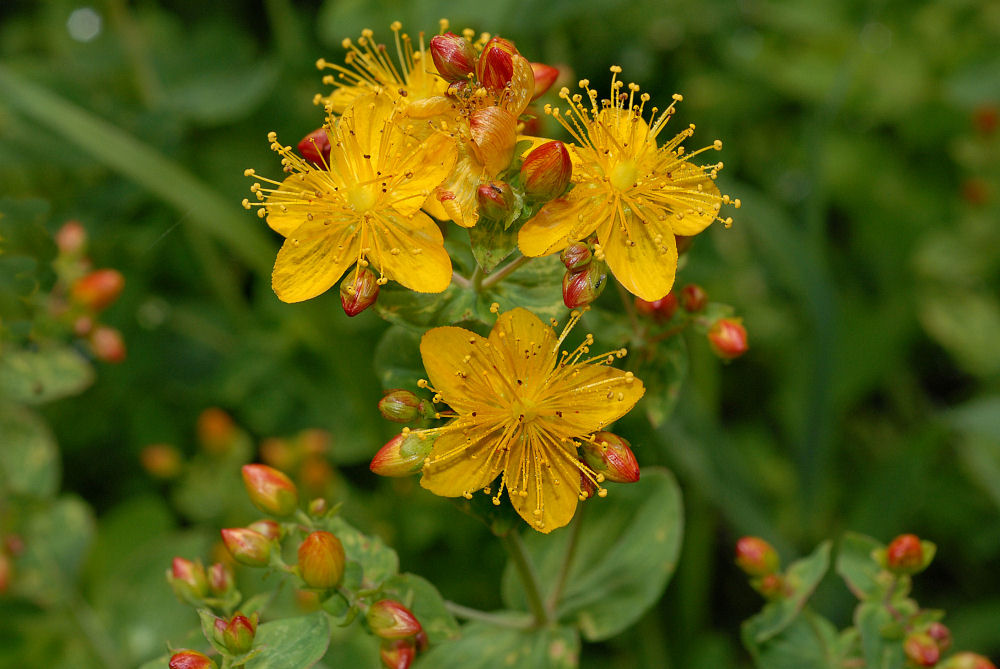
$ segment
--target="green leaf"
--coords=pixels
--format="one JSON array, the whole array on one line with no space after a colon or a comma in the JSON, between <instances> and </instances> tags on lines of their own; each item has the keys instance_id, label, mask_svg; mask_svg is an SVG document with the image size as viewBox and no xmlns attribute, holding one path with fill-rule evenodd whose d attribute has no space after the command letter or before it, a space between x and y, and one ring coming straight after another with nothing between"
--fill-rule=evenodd
<instances>
[{"instance_id":1,"label":"green leaf","mask_svg":"<svg viewBox=\"0 0 1000 669\"><path fill-rule=\"evenodd\" d=\"M65 347L38 351L17 350L5 352L0 361L0 395L25 403L40 404L80 393L94 381L93 367L73 348Z\"/></svg>"},{"instance_id":2,"label":"green leaf","mask_svg":"<svg viewBox=\"0 0 1000 669\"><path fill-rule=\"evenodd\" d=\"M463 627L461 638L432 648L424 656L418 657L417 669L495 669L499 667L522 667L534 669L573 669L578 666L580 647L579 635L574 629L566 627L528 631L502 628L480 623L473 623Z\"/></svg>"},{"instance_id":3,"label":"green leaf","mask_svg":"<svg viewBox=\"0 0 1000 669\"><path fill-rule=\"evenodd\" d=\"M16 567L18 576L15 582L18 593L44 606L50 606L65 601L74 590L79 571L94 535L95 523L93 512L85 502L78 498L70 496L63 496L42 508L33 511L26 519L23 534L25 551L17 560Z\"/></svg>"},{"instance_id":4,"label":"green leaf","mask_svg":"<svg viewBox=\"0 0 1000 669\"><path fill-rule=\"evenodd\" d=\"M659 599L675 568L680 549L683 530L683 510L680 492L672 473L660 468L644 468L640 481L634 484L610 487L608 497L588 500L576 512L583 515L574 522L582 522L576 550L557 610L558 620L578 626L587 640L600 641L614 636L632 624ZM549 597L559 580L559 573L573 529L569 526L546 535L533 532L525 537L525 544L538 571L544 599ZM508 565L503 582L503 598L509 608L526 609L526 602L523 590L512 565Z\"/></svg>"},{"instance_id":5,"label":"green leaf","mask_svg":"<svg viewBox=\"0 0 1000 669\"><path fill-rule=\"evenodd\" d=\"M880 582L879 575L883 570L872 555L873 551L883 547L877 540L864 535L848 531L841 539L836 560L836 571L845 581L849 589L860 599L874 599L883 596L885 592L885 586Z\"/></svg>"},{"instance_id":6,"label":"green leaf","mask_svg":"<svg viewBox=\"0 0 1000 669\"><path fill-rule=\"evenodd\" d=\"M785 598L768 603L761 612L744 623L744 633L751 635L756 644L763 644L793 623L805 606L808 600L828 570L830 563L831 542L827 541L821 544L812 554L791 564L785 573L786 586L791 590Z\"/></svg>"},{"instance_id":7,"label":"green leaf","mask_svg":"<svg viewBox=\"0 0 1000 669\"><path fill-rule=\"evenodd\" d=\"M504 222L490 219L481 218L474 227L469 229L471 247L477 262L484 272L492 272L498 264L510 256L517 247L517 238L518 230L505 227Z\"/></svg>"},{"instance_id":8,"label":"green leaf","mask_svg":"<svg viewBox=\"0 0 1000 669\"><path fill-rule=\"evenodd\" d=\"M805 611L778 634L761 643L756 640L756 631L751 623L752 619L743 624L742 635L744 644L754 659L756 665L762 669L838 669L843 666L840 660L840 651L843 645L838 638L836 630L832 624L824 618L810 611Z\"/></svg>"},{"instance_id":9,"label":"green leaf","mask_svg":"<svg viewBox=\"0 0 1000 669\"><path fill-rule=\"evenodd\" d=\"M641 374L646 390L640 404L654 428L658 427L668 419L675 408L680 395L680 390L688 371L689 361L686 342L682 336L672 336L653 348L653 358L641 368Z\"/></svg>"},{"instance_id":10,"label":"green leaf","mask_svg":"<svg viewBox=\"0 0 1000 669\"><path fill-rule=\"evenodd\" d=\"M459 322L475 318L475 294L455 284L451 284L444 292L435 294L418 293L391 284L381 288L375 308L380 317L392 323L422 332L433 326Z\"/></svg>"},{"instance_id":11,"label":"green leaf","mask_svg":"<svg viewBox=\"0 0 1000 669\"><path fill-rule=\"evenodd\" d=\"M13 494L40 497L50 497L57 493L60 475L60 464L58 450L55 440L46 423L36 414L27 408L9 403L0 403L0 435L3 435L0 450L0 489L3 493L2 497Z\"/></svg>"},{"instance_id":12,"label":"green leaf","mask_svg":"<svg viewBox=\"0 0 1000 669\"><path fill-rule=\"evenodd\" d=\"M457 622L445 606L444 600L436 587L424 578L414 574L404 573L393 577L384 582L382 588L382 596L399 601L414 614L427 634L430 643L435 644L453 639L459 636L459 627Z\"/></svg>"},{"instance_id":13,"label":"green leaf","mask_svg":"<svg viewBox=\"0 0 1000 669\"><path fill-rule=\"evenodd\" d=\"M867 666L880 669L901 669L904 665L904 656L900 639L885 638L884 631L894 623L892 616L881 603L867 602L859 604L855 612L855 623L860 635L862 652Z\"/></svg>"},{"instance_id":14,"label":"green leaf","mask_svg":"<svg viewBox=\"0 0 1000 669\"><path fill-rule=\"evenodd\" d=\"M337 517L330 521L329 529L342 543L347 559L360 565L363 572L361 587L365 589L373 589L398 573L399 563L397 554L379 538L365 535L341 518Z\"/></svg>"},{"instance_id":15,"label":"green leaf","mask_svg":"<svg viewBox=\"0 0 1000 669\"><path fill-rule=\"evenodd\" d=\"M480 320L492 324L494 319L489 314L489 306L494 302L499 303L501 310L505 311L517 307L523 307L531 311L544 321L554 318L559 319L568 311L563 303L561 286L565 268L557 254L545 257L532 259L481 294L479 302L480 308Z\"/></svg>"},{"instance_id":16,"label":"green leaf","mask_svg":"<svg viewBox=\"0 0 1000 669\"><path fill-rule=\"evenodd\" d=\"M244 665L248 669L307 669L319 661L326 653L330 640L330 628L325 613L320 611L306 616L283 619L261 624L258 628L254 643L254 649L261 652Z\"/></svg>"},{"instance_id":17,"label":"green leaf","mask_svg":"<svg viewBox=\"0 0 1000 669\"><path fill-rule=\"evenodd\" d=\"M18 201L2 197L0 201L0 314L4 314L4 325L9 328L14 319L31 319L30 299L39 294L43 287L50 285L55 277L49 266L56 255L56 248L52 238L43 226L49 208L46 202L39 200Z\"/></svg>"},{"instance_id":18,"label":"green leaf","mask_svg":"<svg viewBox=\"0 0 1000 669\"><path fill-rule=\"evenodd\" d=\"M374 357L374 368L384 390L399 388L417 390L416 381L427 376L421 363L419 350L420 336L415 332L400 326L392 326L384 332L376 347Z\"/></svg>"}]
</instances>

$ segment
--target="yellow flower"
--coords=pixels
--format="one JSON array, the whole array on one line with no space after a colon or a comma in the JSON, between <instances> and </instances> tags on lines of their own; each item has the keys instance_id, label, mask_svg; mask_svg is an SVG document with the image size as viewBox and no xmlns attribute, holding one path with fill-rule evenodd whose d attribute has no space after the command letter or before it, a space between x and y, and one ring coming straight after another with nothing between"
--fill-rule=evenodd
<instances>
[{"instance_id":1,"label":"yellow flower","mask_svg":"<svg viewBox=\"0 0 1000 669\"><path fill-rule=\"evenodd\" d=\"M644 394L643 384L633 374L607 366L626 352L622 350L587 358L594 337L588 334L583 343L572 352L560 351L560 345L582 314L574 311L561 337L529 311L519 308L501 314L487 338L455 326L433 328L422 337L420 350L430 383L421 379L420 386L433 389L436 401L447 403L451 410L439 415L452 419L442 427L412 432L418 437L436 440L424 464L421 485L438 495L470 497L478 489L493 495L493 503L498 505L505 488L517 513L536 529L545 533L569 523L579 500L587 498L584 479L596 485L600 497L607 493L599 484L605 479L580 460L577 452L581 441L594 441L593 434L627 413Z\"/></svg>"},{"instance_id":2,"label":"yellow flower","mask_svg":"<svg viewBox=\"0 0 1000 669\"><path fill-rule=\"evenodd\" d=\"M572 243L596 234L595 256L606 261L618 281L633 294L650 301L664 297L673 287L678 257L674 235L693 236L718 219L728 227L733 219L717 217L723 203L740 207L740 202L720 193L714 182L722 164L692 165L691 158L707 150L721 150L721 141L687 155L680 144L695 131L692 124L661 145L657 140L682 97L674 94L672 103L661 113L654 107L648 124L643 117L649 94L638 94L639 85L628 83L628 93L623 92L624 83L616 78L622 68L612 66L611 100L600 100L586 79L579 83L587 96L560 91L560 95L569 105L566 115L548 105L545 112L555 117L574 138L572 189L567 195L545 205L519 232L519 246L523 254L534 257L556 253Z\"/></svg>"},{"instance_id":3,"label":"yellow flower","mask_svg":"<svg viewBox=\"0 0 1000 669\"><path fill-rule=\"evenodd\" d=\"M442 292L450 284L452 269L440 230L430 217L418 210L431 191L449 174L455 162L454 140L443 132L417 133L412 120L399 113L398 107L388 95L376 94L358 98L329 129L331 144L330 164L319 170L278 142L274 132L268 137L289 175L282 183L257 176L252 169L245 173L275 186L266 188L255 182L251 189L261 203L242 202L245 208L259 206L258 214L286 239L277 256L271 283L281 301L297 302L315 297L333 286L352 264L364 269L371 262L380 273L379 285L390 279L418 292Z\"/></svg>"}]
</instances>

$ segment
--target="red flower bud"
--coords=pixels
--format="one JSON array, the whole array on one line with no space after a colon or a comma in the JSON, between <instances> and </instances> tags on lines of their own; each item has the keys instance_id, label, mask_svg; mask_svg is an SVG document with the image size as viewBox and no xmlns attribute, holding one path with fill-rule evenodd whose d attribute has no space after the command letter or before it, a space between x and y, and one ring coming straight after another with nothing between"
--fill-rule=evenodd
<instances>
[{"instance_id":1,"label":"red flower bud","mask_svg":"<svg viewBox=\"0 0 1000 669\"><path fill-rule=\"evenodd\" d=\"M584 460L596 473L603 474L606 480L621 483L630 483L638 481L640 477L639 466L627 440L610 432L601 431L594 434L594 442L582 442L581 450Z\"/></svg>"},{"instance_id":2,"label":"red flower bud","mask_svg":"<svg viewBox=\"0 0 1000 669\"><path fill-rule=\"evenodd\" d=\"M469 117L469 124L472 141L471 148L475 156L483 165L487 173L496 174L508 167L514 154L517 120L515 116L505 109L495 106L488 106L472 112Z\"/></svg>"},{"instance_id":3,"label":"red flower bud","mask_svg":"<svg viewBox=\"0 0 1000 669\"><path fill-rule=\"evenodd\" d=\"M296 510L298 503L298 492L295 485L288 476L278 470L265 465L255 464L242 466L242 476L245 488L252 503L259 509L267 513L279 516L288 516Z\"/></svg>"},{"instance_id":4,"label":"red flower bud","mask_svg":"<svg viewBox=\"0 0 1000 669\"><path fill-rule=\"evenodd\" d=\"M493 181L478 186L477 193L479 216L497 221L506 221L513 209L515 202L515 197L512 189L507 183L500 181Z\"/></svg>"},{"instance_id":5,"label":"red flower bud","mask_svg":"<svg viewBox=\"0 0 1000 669\"><path fill-rule=\"evenodd\" d=\"M758 537L748 536L739 539L736 545L735 554L735 561L738 567L748 575L754 577L760 577L777 572L780 567L780 559L774 548L766 541Z\"/></svg>"},{"instance_id":6,"label":"red flower bud","mask_svg":"<svg viewBox=\"0 0 1000 669\"><path fill-rule=\"evenodd\" d=\"M378 409L384 419L399 423L410 423L422 415L423 402L412 392L402 389L395 389L386 392L378 404Z\"/></svg>"},{"instance_id":7,"label":"red flower bud","mask_svg":"<svg viewBox=\"0 0 1000 669\"><path fill-rule=\"evenodd\" d=\"M380 476L393 477L400 477L407 476L420 472L426 459L429 454L434 443L434 439L413 432L398 435L385 444L376 454L370 464L370 470Z\"/></svg>"},{"instance_id":8,"label":"red flower bud","mask_svg":"<svg viewBox=\"0 0 1000 669\"><path fill-rule=\"evenodd\" d=\"M572 174L572 163L568 151L563 143L558 141L550 141L535 148L525 158L520 171L525 197L529 200L538 202L552 200L562 195L569 184Z\"/></svg>"},{"instance_id":9,"label":"red flower bud","mask_svg":"<svg viewBox=\"0 0 1000 669\"><path fill-rule=\"evenodd\" d=\"M607 281L606 267L603 263L593 262L588 264L579 271L569 271L564 275L562 287L564 304L571 309L588 305L598 298L605 288Z\"/></svg>"},{"instance_id":10,"label":"red flower bud","mask_svg":"<svg viewBox=\"0 0 1000 669\"><path fill-rule=\"evenodd\" d=\"M319 169L328 169L330 160L331 146L328 133L326 128L319 128L306 135L298 144L298 149L302 157Z\"/></svg>"},{"instance_id":11,"label":"red flower bud","mask_svg":"<svg viewBox=\"0 0 1000 669\"><path fill-rule=\"evenodd\" d=\"M199 443L205 451L214 454L224 454L229 450L238 435L238 431L231 417L224 411L218 408L212 407L203 411L197 420L196 432Z\"/></svg>"},{"instance_id":12,"label":"red flower bud","mask_svg":"<svg viewBox=\"0 0 1000 669\"><path fill-rule=\"evenodd\" d=\"M100 269L89 273L76 280L71 289L71 297L75 303L94 312L99 312L111 305L119 296L124 288L125 280L121 273L113 269Z\"/></svg>"},{"instance_id":13,"label":"red flower bud","mask_svg":"<svg viewBox=\"0 0 1000 669\"><path fill-rule=\"evenodd\" d=\"M72 220L66 222L58 231L55 236L55 240L60 252L66 255L75 256L81 256L85 250L87 239L87 234L85 229L79 221Z\"/></svg>"},{"instance_id":14,"label":"red flower bud","mask_svg":"<svg viewBox=\"0 0 1000 669\"><path fill-rule=\"evenodd\" d=\"M591 262L593 255L588 245L582 242L573 242L560 253L560 259L568 271L579 271Z\"/></svg>"},{"instance_id":15,"label":"red flower bud","mask_svg":"<svg viewBox=\"0 0 1000 669\"><path fill-rule=\"evenodd\" d=\"M258 615L255 613L249 618L238 612L227 622L218 618L216 624L223 623L222 637L221 642L232 655L241 655L248 652L252 647L257 627Z\"/></svg>"},{"instance_id":16,"label":"red flower bud","mask_svg":"<svg viewBox=\"0 0 1000 669\"><path fill-rule=\"evenodd\" d=\"M531 66L534 76L534 93L532 99L536 99L545 93L551 87L558 77L560 71L556 68L542 63L531 62Z\"/></svg>"},{"instance_id":17,"label":"red flower bud","mask_svg":"<svg viewBox=\"0 0 1000 669\"><path fill-rule=\"evenodd\" d=\"M369 626L374 634L384 639L400 639L414 636L422 630L420 623L410 611L398 601L385 599L376 602L369 607L366 617Z\"/></svg>"},{"instance_id":18,"label":"red flower bud","mask_svg":"<svg viewBox=\"0 0 1000 669\"><path fill-rule=\"evenodd\" d=\"M707 335L713 352L720 358L726 360L733 359L741 356L748 350L747 333L742 323L742 319L723 318L716 321L709 330Z\"/></svg>"},{"instance_id":19,"label":"red flower bud","mask_svg":"<svg viewBox=\"0 0 1000 669\"><path fill-rule=\"evenodd\" d=\"M393 640L384 640L380 647L380 658L384 667L388 669L409 669L416 656L416 645L414 639L397 639Z\"/></svg>"},{"instance_id":20,"label":"red flower bud","mask_svg":"<svg viewBox=\"0 0 1000 669\"><path fill-rule=\"evenodd\" d=\"M181 455L178 449L168 444L153 444L145 447L140 454L140 461L142 466L151 476L161 479L171 479L177 476L181 471L183 464Z\"/></svg>"},{"instance_id":21,"label":"red flower bud","mask_svg":"<svg viewBox=\"0 0 1000 669\"><path fill-rule=\"evenodd\" d=\"M940 650L932 638L925 633L914 633L907 636L903 644L904 655L917 667L931 667L935 666L940 658Z\"/></svg>"},{"instance_id":22,"label":"red flower bud","mask_svg":"<svg viewBox=\"0 0 1000 669\"><path fill-rule=\"evenodd\" d=\"M514 73L513 55L518 53L516 47L509 41L495 36L483 48L476 65L477 77L480 83L492 93L496 94L503 90L510 82Z\"/></svg>"},{"instance_id":23,"label":"red flower bud","mask_svg":"<svg viewBox=\"0 0 1000 669\"><path fill-rule=\"evenodd\" d=\"M375 273L369 268L360 266L340 283L340 297L342 307L347 316L353 317L359 314L376 302L380 287Z\"/></svg>"},{"instance_id":24,"label":"red flower bud","mask_svg":"<svg viewBox=\"0 0 1000 669\"><path fill-rule=\"evenodd\" d=\"M247 528L263 535L270 540L279 540L281 536L281 527L276 521L268 519L261 519L248 525Z\"/></svg>"},{"instance_id":25,"label":"red flower bud","mask_svg":"<svg viewBox=\"0 0 1000 669\"><path fill-rule=\"evenodd\" d=\"M224 596L232 591L235 587L234 575L231 569L225 563L217 562L210 566L207 575L209 588L212 594L218 597Z\"/></svg>"},{"instance_id":26,"label":"red flower bud","mask_svg":"<svg viewBox=\"0 0 1000 669\"><path fill-rule=\"evenodd\" d=\"M192 561L179 557L174 557L171 569L167 574L167 579L176 596L182 601L194 605L198 605L208 592L208 583L205 570L200 561Z\"/></svg>"},{"instance_id":27,"label":"red flower bud","mask_svg":"<svg viewBox=\"0 0 1000 669\"><path fill-rule=\"evenodd\" d=\"M950 658L940 666L940 669L998 669L988 658L981 655L967 651L958 653Z\"/></svg>"},{"instance_id":28,"label":"red flower bud","mask_svg":"<svg viewBox=\"0 0 1000 669\"><path fill-rule=\"evenodd\" d=\"M896 537L888 546L886 550L886 566L892 572L900 574L912 574L924 569L924 556L923 547L919 538L913 534L904 534Z\"/></svg>"},{"instance_id":29,"label":"red flower bud","mask_svg":"<svg viewBox=\"0 0 1000 669\"><path fill-rule=\"evenodd\" d=\"M674 315L677 309L678 303L675 295L671 292L662 298L653 301L649 301L638 298L635 299L635 306L637 311L644 316L652 318L656 321L661 322L669 321Z\"/></svg>"},{"instance_id":30,"label":"red flower bud","mask_svg":"<svg viewBox=\"0 0 1000 669\"><path fill-rule=\"evenodd\" d=\"M751 581L751 585L767 600L772 601L784 598L786 595L786 589L783 577L779 574L775 573L771 573Z\"/></svg>"},{"instance_id":31,"label":"red flower bud","mask_svg":"<svg viewBox=\"0 0 1000 669\"><path fill-rule=\"evenodd\" d=\"M308 505L308 512L310 516L317 517L324 515L328 511L329 507L328 503L325 498L316 498L310 501Z\"/></svg>"},{"instance_id":32,"label":"red flower bud","mask_svg":"<svg viewBox=\"0 0 1000 669\"><path fill-rule=\"evenodd\" d=\"M690 313L696 313L702 311L707 304L708 300L707 294L702 287L696 284L687 284L682 288L680 302L684 310Z\"/></svg>"},{"instance_id":33,"label":"red flower bud","mask_svg":"<svg viewBox=\"0 0 1000 669\"><path fill-rule=\"evenodd\" d=\"M273 543L271 540L259 532L246 528L228 528L221 530L221 536L226 547L236 561L247 566L259 567L268 566Z\"/></svg>"},{"instance_id":34,"label":"red flower bud","mask_svg":"<svg viewBox=\"0 0 1000 669\"><path fill-rule=\"evenodd\" d=\"M298 567L301 578L309 587L321 589L333 588L339 583L343 575L346 559L343 547L339 539L330 532L322 531L316 531L309 534L298 548Z\"/></svg>"},{"instance_id":35,"label":"red flower bud","mask_svg":"<svg viewBox=\"0 0 1000 669\"><path fill-rule=\"evenodd\" d=\"M477 56L475 50L470 42L464 38L448 32L442 35L438 35L430 39L430 52L435 65L440 75L449 83L464 82L468 80L469 75L475 73Z\"/></svg>"},{"instance_id":36,"label":"red flower bud","mask_svg":"<svg viewBox=\"0 0 1000 669\"><path fill-rule=\"evenodd\" d=\"M946 651L951 647L952 641L952 636L949 628L940 622L932 622L925 631L934 641L942 652Z\"/></svg>"},{"instance_id":37,"label":"red flower bud","mask_svg":"<svg viewBox=\"0 0 1000 669\"><path fill-rule=\"evenodd\" d=\"M109 363L119 363L124 361L126 357L126 347L121 334L117 329L106 326L97 326L90 334L89 339L92 351L97 359Z\"/></svg>"},{"instance_id":38,"label":"red flower bud","mask_svg":"<svg viewBox=\"0 0 1000 669\"><path fill-rule=\"evenodd\" d=\"M203 654L192 650L182 650L172 655L168 665L169 669L218 669L215 662Z\"/></svg>"}]
</instances>

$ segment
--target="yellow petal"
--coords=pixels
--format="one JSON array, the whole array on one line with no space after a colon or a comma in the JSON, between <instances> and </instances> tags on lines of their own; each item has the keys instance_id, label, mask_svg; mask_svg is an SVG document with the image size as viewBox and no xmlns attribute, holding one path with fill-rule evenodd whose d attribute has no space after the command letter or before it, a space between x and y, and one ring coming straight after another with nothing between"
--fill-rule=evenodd
<instances>
[{"instance_id":1,"label":"yellow petal","mask_svg":"<svg viewBox=\"0 0 1000 669\"><path fill-rule=\"evenodd\" d=\"M343 114L336 124L336 136L342 146L350 148L355 147L360 154L366 157L364 161L357 157L354 162L363 166L369 163L376 168L381 165L381 153L384 147L383 134L390 126L397 109L396 105L388 95L375 93L359 97ZM356 176L363 178L369 176L363 173Z\"/></svg>"},{"instance_id":2,"label":"yellow petal","mask_svg":"<svg viewBox=\"0 0 1000 669\"><path fill-rule=\"evenodd\" d=\"M684 190L673 193L666 191L663 198L668 209L674 214L668 219L675 235L692 236L701 232L715 220L720 207L720 192L716 184L702 169L685 162L671 172L673 177Z\"/></svg>"},{"instance_id":3,"label":"yellow petal","mask_svg":"<svg viewBox=\"0 0 1000 669\"><path fill-rule=\"evenodd\" d=\"M522 394L533 395L536 388L542 384L555 365L557 352L557 337L552 328L543 322L529 310L520 307L505 312L499 316L489 335L489 339L497 366L506 373L508 382L520 387Z\"/></svg>"},{"instance_id":4,"label":"yellow petal","mask_svg":"<svg viewBox=\"0 0 1000 669\"><path fill-rule=\"evenodd\" d=\"M457 149L457 161L447 178L428 199L434 201L428 212L441 220L451 220L462 227L472 227L478 222L478 207L477 190L482 181L484 170L465 142L459 142Z\"/></svg>"},{"instance_id":5,"label":"yellow petal","mask_svg":"<svg viewBox=\"0 0 1000 669\"><path fill-rule=\"evenodd\" d=\"M676 244L673 234L668 230L663 234L656 222L644 222L637 216L628 213L625 218L628 235L623 232L621 219L616 217L605 223L602 229L598 229L598 239L602 246L607 264L618 281L628 290L642 299L653 301L661 298L670 292L674 282L678 259Z\"/></svg>"},{"instance_id":6,"label":"yellow petal","mask_svg":"<svg viewBox=\"0 0 1000 669\"><path fill-rule=\"evenodd\" d=\"M329 226L318 220L309 221L300 226L286 240L278 254L272 276L272 287L280 300L290 303L299 302L320 295L334 285L341 277L346 269L358 259L359 247L356 218L345 218L341 220L332 220Z\"/></svg>"},{"instance_id":7,"label":"yellow petal","mask_svg":"<svg viewBox=\"0 0 1000 669\"><path fill-rule=\"evenodd\" d=\"M534 529L543 533L548 533L569 523L573 516L579 499L581 478L579 469L574 465L575 454L529 427L524 438L515 444L510 454L509 463L504 472L504 482L508 486L511 502L518 514Z\"/></svg>"},{"instance_id":8,"label":"yellow petal","mask_svg":"<svg viewBox=\"0 0 1000 669\"><path fill-rule=\"evenodd\" d=\"M309 172L293 174L285 179L277 190L267 198L267 223L274 230L283 236L287 237L306 221L306 214L312 212L315 217L322 214L324 207L337 207L341 201L341 197L333 188L337 184L336 176L323 170L310 170Z\"/></svg>"},{"instance_id":9,"label":"yellow petal","mask_svg":"<svg viewBox=\"0 0 1000 669\"><path fill-rule=\"evenodd\" d=\"M500 435L500 428L483 433L479 426L469 427L468 434L453 432L441 436L435 443L429 456L430 463L424 467L421 486L438 495L452 497L476 492L488 485L499 475L504 460L498 454L494 454Z\"/></svg>"},{"instance_id":10,"label":"yellow petal","mask_svg":"<svg viewBox=\"0 0 1000 669\"><path fill-rule=\"evenodd\" d=\"M457 150L454 139L443 133L436 133L418 143L414 138L405 136L398 127L392 130L392 152L385 155L380 169L385 173L395 175L390 182L389 205L404 216L409 216L419 210L433 189L443 182L453 170L457 156Z\"/></svg>"},{"instance_id":11,"label":"yellow petal","mask_svg":"<svg viewBox=\"0 0 1000 669\"><path fill-rule=\"evenodd\" d=\"M537 257L561 251L570 243L586 237L593 232L599 222L600 194L586 185L581 184L576 187L566 196L549 202L533 217L524 224L518 235L518 245L524 256Z\"/></svg>"},{"instance_id":12,"label":"yellow petal","mask_svg":"<svg viewBox=\"0 0 1000 669\"><path fill-rule=\"evenodd\" d=\"M443 238L439 229L432 219L422 212L417 212L409 219L397 215L390 210L378 215L371 228L375 246L373 250L372 260L387 277L417 292L437 293L445 290L451 282L452 270L450 258L443 245Z\"/></svg>"},{"instance_id":13,"label":"yellow petal","mask_svg":"<svg viewBox=\"0 0 1000 669\"><path fill-rule=\"evenodd\" d=\"M590 364L567 367L551 385L551 390L543 405L546 417L540 420L544 429L554 434L566 434L579 435L601 430L630 411L644 394L644 386L640 380L619 369L601 365Z\"/></svg>"},{"instance_id":14,"label":"yellow petal","mask_svg":"<svg viewBox=\"0 0 1000 669\"><path fill-rule=\"evenodd\" d=\"M630 110L612 107L604 109L598 114L598 122L591 126L589 136L598 154L602 155L613 164L617 159L638 161L649 150L656 150L655 140L649 141L649 127L643 119L634 115Z\"/></svg>"},{"instance_id":15,"label":"yellow petal","mask_svg":"<svg viewBox=\"0 0 1000 669\"><path fill-rule=\"evenodd\" d=\"M444 326L431 329L423 335L420 345L421 357L430 382L434 389L441 393L446 403L461 414L471 413L480 405L484 405L490 402L489 392L483 392L484 381L481 372L475 374L475 370L491 370L493 363L487 348L487 339L466 329L453 326Z\"/></svg>"}]
</instances>

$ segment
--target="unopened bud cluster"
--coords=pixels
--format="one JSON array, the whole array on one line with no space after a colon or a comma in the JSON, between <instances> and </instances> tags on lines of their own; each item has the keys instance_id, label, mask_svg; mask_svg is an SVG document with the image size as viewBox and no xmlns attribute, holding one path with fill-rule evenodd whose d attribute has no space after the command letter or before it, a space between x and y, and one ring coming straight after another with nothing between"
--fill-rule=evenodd
<instances>
[{"instance_id":1,"label":"unopened bud cluster","mask_svg":"<svg viewBox=\"0 0 1000 669\"><path fill-rule=\"evenodd\" d=\"M428 643L426 634L418 620L408 608L396 600L384 599L371 604L366 614L366 623L373 634L381 639L380 650L380 659L386 669L407 669L412 663L418 652L426 649Z\"/></svg>"},{"instance_id":2,"label":"unopened bud cluster","mask_svg":"<svg viewBox=\"0 0 1000 669\"><path fill-rule=\"evenodd\" d=\"M592 242L581 241L570 244L560 253L560 259L566 268L562 283L563 301L568 308L573 309L589 305L601 295L607 283L607 265L595 257Z\"/></svg>"},{"instance_id":3,"label":"unopened bud cluster","mask_svg":"<svg viewBox=\"0 0 1000 669\"><path fill-rule=\"evenodd\" d=\"M735 552L735 561L738 567L751 578L750 585L769 601L784 598L786 589L784 576L780 571L781 566L779 557L773 546L762 538L751 536L744 536L737 541Z\"/></svg>"}]
</instances>

